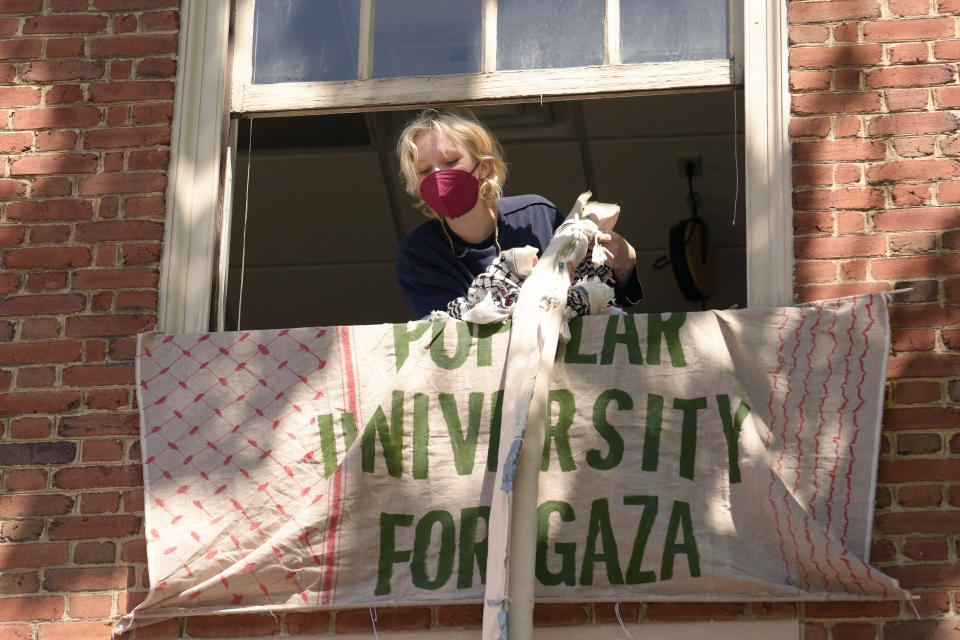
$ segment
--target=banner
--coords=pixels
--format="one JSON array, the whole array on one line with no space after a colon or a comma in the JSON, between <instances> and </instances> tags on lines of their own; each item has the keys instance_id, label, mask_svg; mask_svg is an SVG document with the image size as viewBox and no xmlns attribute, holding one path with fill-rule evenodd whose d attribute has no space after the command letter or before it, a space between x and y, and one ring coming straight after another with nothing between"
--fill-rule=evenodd
<instances>
[{"instance_id":1,"label":"banner","mask_svg":"<svg viewBox=\"0 0 960 640\"><path fill-rule=\"evenodd\" d=\"M149 333L140 336L137 367L141 416L150 592L144 602L117 624L116 633L163 618L214 613L482 601L486 566L489 509L497 464L509 324L488 326L452 321L180 335ZM885 299L879 293L783 308L644 315L589 316L572 321L570 340L561 345L550 381L537 513L535 575L537 601L804 600L904 598L898 583L867 565L889 332Z\"/></svg>"}]
</instances>

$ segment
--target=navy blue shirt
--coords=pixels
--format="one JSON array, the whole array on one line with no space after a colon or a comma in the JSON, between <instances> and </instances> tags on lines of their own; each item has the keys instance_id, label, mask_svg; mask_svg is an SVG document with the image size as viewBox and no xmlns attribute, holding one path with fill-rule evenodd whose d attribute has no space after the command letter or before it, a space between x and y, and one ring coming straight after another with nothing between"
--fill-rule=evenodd
<instances>
[{"instance_id":1,"label":"navy blue shirt","mask_svg":"<svg viewBox=\"0 0 960 640\"><path fill-rule=\"evenodd\" d=\"M453 249L438 220L428 220L406 236L399 245L396 256L396 277L403 295L415 318L420 319L435 310L445 310L449 301L466 294L472 282L499 254L494 233L479 243L465 242L450 230ZM566 217L549 201L536 194L500 198L497 223L499 243L503 250L529 245L538 248L538 255L542 255L557 228ZM631 283L617 283L618 304L623 297L627 304L638 301L642 294L638 277L635 270Z\"/></svg>"}]
</instances>

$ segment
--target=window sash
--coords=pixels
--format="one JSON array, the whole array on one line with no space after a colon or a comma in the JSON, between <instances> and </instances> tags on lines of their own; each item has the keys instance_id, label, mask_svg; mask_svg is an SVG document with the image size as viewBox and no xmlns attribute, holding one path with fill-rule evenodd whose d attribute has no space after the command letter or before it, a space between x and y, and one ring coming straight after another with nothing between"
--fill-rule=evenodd
<instances>
[{"instance_id":1,"label":"window sash","mask_svg":"<svg viewBox=\"0 0 960 640\"><path fill-rule=\"evenodd\" d=\"M491 101L541 99L658 90L677 90L735 85L742 82L740 0L729 0L731 59L722 59L634 64L620 64L620 0L605 0L604 64L599 66L527 70L497 71L497 0L482 0L481 73L393 78L373 78L374 0L362 0L357 80L343 81L252 84L253 18L255 0L237 0L235 16L235 39L231 111L236 114L261 114L285 111L348 111L423 106L427 95L431 104L474 104Z\"/></svg>"}]
</instances>

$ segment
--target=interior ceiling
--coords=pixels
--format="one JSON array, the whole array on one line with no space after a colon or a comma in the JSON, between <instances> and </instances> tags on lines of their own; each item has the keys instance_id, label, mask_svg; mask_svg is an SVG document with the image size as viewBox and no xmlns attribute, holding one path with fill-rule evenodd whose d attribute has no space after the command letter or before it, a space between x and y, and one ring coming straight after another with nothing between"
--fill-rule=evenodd
<instances>
[{"instance_id":1,"label":"interior ceiling","mask_svg":"<svg viewBox=\"0 0 960 640\"><path fill-rule=\"evenodd\" d=\"M424 219L402 187L393 147L401 127L416 114L415 110L253 119L250 160L251 190L246 190L247 151L251 134L250 120L239 122L230 261L227 329L235 327L243 262L242 329L403 321L410 318L393 278L393 256L397 242ZM670 226L690 215L687 180L682 168L686 160L697 160L700 173L693 180L699 199L699 214L710 224L710 243L717 252L719 289L707 306L722 307L745 303L744 225L735 150L742 159L742 136L734 134L734 113L742 94L722 91L613 99L496 105L471 110L493 130L504 147L509 167L505 194L540 193L566 211L580 192L590 189L596 200L616 202L623 208L617 228L638 250L638 265L648 298L631 311L644 312L699 309L701 305L683 299L668 270L653 270L653 261L664 253Z\"/></svg>"}]
</instances>

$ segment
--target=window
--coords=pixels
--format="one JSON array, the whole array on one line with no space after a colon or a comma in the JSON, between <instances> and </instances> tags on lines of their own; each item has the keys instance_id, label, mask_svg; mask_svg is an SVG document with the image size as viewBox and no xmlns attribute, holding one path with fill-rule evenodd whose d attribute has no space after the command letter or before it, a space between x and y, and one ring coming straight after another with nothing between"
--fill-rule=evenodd
<instances>
[{"instance_id":1,"label":"window","mask_svg":"<svg viewBox=\"0 0 960 640\"><path fill-rule=\"evenodd\" d=\"M610 95L627 96L652 90L671 92L679 88L728 86L738 81L741 68L746 79L744 95L744 155L748 304L763 305L789 303L792 289L791 230L789 220L789 153L786 134L785 7L760 0L739 0L731 5L726 17L732 25L745 25L728 33L727 49L744 52L743 58L663 62L636 62L567 68L504 70L490 67L491 52L497 45L496 12L509 12L507 0L481 0L482 74L458 73L430 76L376 76L374 41L386 37L376 32L372 3L360 2L360 22L371 26L357 34L357 66L370 69L367 79L252 83L253 0L238 0L234 62L251 66L247 75L234 71L229 97L226 101L229 15L221 3L183 0L181 47L161 291L160 327L170 331L202 331L211 326L211 297L224 307L227 264L218 248L230 246L229 225L223 223L232 197L236 158L224 152L227 128L209 127L209 123L229 114L310 113L417 108L428 95L431 103L471 104ZM631 2L610 0L604 3L604 55L634 56L615 34L631 27ZM700 11L703 6L692 2L690 11Z\"/></svg>"}]
</instances>

